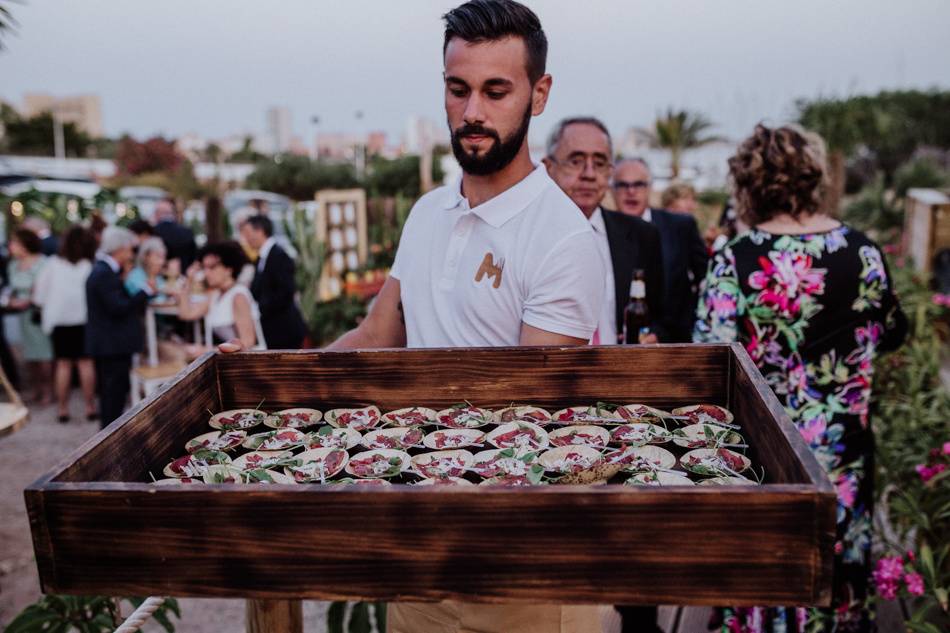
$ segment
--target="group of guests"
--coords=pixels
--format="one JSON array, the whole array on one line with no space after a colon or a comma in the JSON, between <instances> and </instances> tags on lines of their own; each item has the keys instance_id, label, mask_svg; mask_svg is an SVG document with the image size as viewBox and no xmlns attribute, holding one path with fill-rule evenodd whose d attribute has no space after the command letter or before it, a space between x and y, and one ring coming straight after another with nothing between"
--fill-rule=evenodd
<instances>
[{"instance_id":1,"label":"group of guests","mask_svg":"<svg viewBox=\"0 0 950 633\"><path fill-rule=\"evenodd\" d=\"M7 244L11 260L5 270L4 310L17 316L28 384L37 390L33 400L46 405L52 399L44 392L52 384L60 423L70 421L69 398L75 370L82 390L87 420L100 419L103 428L123 413L129 396L134 355L144 352L144 312L148 303L177 306L178 321L204 320L214 343L237 339L248 349L301 347L307 330L295 301L294 262L275 240L272 221L264 215L249 216L239 224L240 241L210 242L199 249L191 230L177 222L174 201L164 199L157 207L151 223L140 219L127 228L110 225L99 230L78 224L44 242L33 218L12 232ZM4 338L0 347L5 371L17 381L19 372ZM201 340L185 348L191 356L206 350Z\"/></svg>"},{"instance_id":2,"label":"group of guests","mask_svg":"<svg viewBox=\"0 0 950 633\"><path fill-rule=\"evenodd\" d=\"M675 211L650 207L651 174L646 163L638 158L612 162L611 137L606 127L595 118L583 117L562 120L551 134L544 162L551 177L590 221L604 261L606 296L592 343L611 344L622 330L622 311L633 268L646 271L646 296L656 335L640 342L742 342L838 490L837 535L835 544L834 609L744 607L717 609L711 625L727 633L819 630L866 631L872 626L868 609L873 499L873 437L869 413L874 357L899 346L906 335L907 322L894 292L883 254L871 240L823 211L822 196L826 180L825 147L821 137L794 126L770 128L760 124L729 161L737 236L719 241L709 254L687 205ZM657 631L655 607L620 607L625 631ZM610 190L616 211L602 206ZM665 200L688 199L688 192Z\"/></svg>"}]
</instances>

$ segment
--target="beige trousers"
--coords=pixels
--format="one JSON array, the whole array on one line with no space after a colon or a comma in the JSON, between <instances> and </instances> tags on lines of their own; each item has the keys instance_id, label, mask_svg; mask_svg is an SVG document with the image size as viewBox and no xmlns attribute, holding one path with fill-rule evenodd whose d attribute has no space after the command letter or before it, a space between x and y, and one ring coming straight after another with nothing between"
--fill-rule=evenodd
<instances>
[{"instance_id":1,"label":"beige trousers","mask_svg":"<svg viewBox=\"0 0 950 633\"><path fill-rule=\"evenodd\" d=\"M602 633L611 629L610 621L615 613L612 607L600 605L540 605L480 604L447 601L439 603L389 603L387 622L387 633Z\"/></svg>"}]
</instances>

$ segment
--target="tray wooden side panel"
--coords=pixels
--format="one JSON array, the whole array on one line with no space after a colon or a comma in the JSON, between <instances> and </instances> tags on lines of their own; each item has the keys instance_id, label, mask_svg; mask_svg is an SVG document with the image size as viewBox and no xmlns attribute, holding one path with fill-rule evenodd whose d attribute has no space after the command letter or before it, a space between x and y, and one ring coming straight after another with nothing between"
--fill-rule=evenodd
<instances>
[{"instance_id":1,"label":"tray wooden side panel","mask_svg":"<svg viewBox=\"0 0 950 633\"><path fill-rule=\"evenodd\" d=\"M424 491L408 489L386 491L324 490L305 486L279 490L239 490L224 486L172 490L99 483L94 490L77 490L75 484L51 484L45 495L49 535L56 551L55 572L41 566L45 592L220 597L336 599L505 602L720 604L827 604L827 596L817 588L815 532L800 529L815 512L815 497L804 486L777 486L755 495L732 489L683 490L558 488L523 490Z\"/></svg>"},{"instance_id":2,"label":"tray wooden side panel","mask_svg":"<svg viewBox=\"0 0 950 633\"><path fill-rule=\"evenodd\" d=\"M742 413L743 430L750 444L749 455L755 462L764 465L767 482L802 483L812 487L816 505L814 515L799 527L803 530L812 529L817 546L812 567L816 572L815 585L826 588L821 593L822 601L830 601L833 560L830 555L822 557L821 552L832 552L836 534L836 493L827 475L813 455L776 396L771 390L744 349L737 343L732 346L735 369L730 399L735 410Z\"/></svg>"},{"instance_id":3,"label":"tray wooden side panel","mask_svg":"<svg viewBox=\"0 0 950 633\"><path fill-rule=\"evenodd\" d=\"M175 379L161 388L140 405L132 409L87 442L67 459L63 467L55 476L56 481L88 482L99 481L147 481L147 473L152 472L156 478L165 477L161 473L168 459L186 454L184 447L187 440L208 429L206 425L209 413L220 409L215 368L216 356L209 354L196 361Z\"/></svg>"},{"instance_id":4,"label":"tray wooden side panel","mask_svg":"<svg viewBox=\"0 0 950 633\"><path fill-rule=\"evenodd\" d=\"M671 345L634 349L615 346L558 348L483 348L448 350L385 350L368 353L312 352L252 352L217 357L223 400L228 407L256 406L266 395L265 407L313 406L331 403L335 406L359 406L375 404L384 410L424 403L430 406L448 406L467 400L483 406L507 406L513 399L542 406L565 406L599 400L610 402L623 401L633 396L648 404L699 401L721 403L728 392L728 346Z\"/></svg>"}]
</instances>

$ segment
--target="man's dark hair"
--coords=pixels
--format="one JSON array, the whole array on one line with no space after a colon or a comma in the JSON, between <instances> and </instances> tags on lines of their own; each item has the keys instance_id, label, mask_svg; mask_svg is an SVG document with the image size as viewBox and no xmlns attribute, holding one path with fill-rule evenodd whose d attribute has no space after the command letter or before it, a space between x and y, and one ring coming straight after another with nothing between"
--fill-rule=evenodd
<instances>
[{"instance_id":1,"label":"man's dark hair","mask_svg":"<svg viewBox=\"0 0 950 633\"><path fill-rule=\"evenodd\" d=\"M26 228L19 228L13 232L12 238L19 242L30 254L37 254L41 252L42 248L41 240L35 232Z\"/></svg>"},{"instance_id":2,"label":"man's dark hair","mask_svg":"<svg viewBox=\"0 0 950 633\"><path fill-rule=\"evenodd\" d=\"M512 0L471 0L450 11L442 17L446 24L443 51L444 55L451 39L457 37L467 42L473 43L497 41L510 36L521 37L524 41L527 52L527 73L532 85L545 74L547 47L547 40L537 15L527 7Z\"/></svg>"},{"instance_id":3,"label":"man's dark hair","mask_svg":"<svg viewBox=\"0 0 950 633\"><path fill-rule=\"evenodd\" d=\"M267 216L261 215L253 215L246 220L246 223L252 227L262 231L267 237L271 237L274 231L273 222Z\"/></svg>"},{"instance_id":4,"label":"man's dark hair","mask_svg":"<svg viewBox=\"0 0 950 633\"><path fill-rule=\"evenodd\" d=\"M137 235L145 235L154 236L154 230L151 224L147 221L143 219L138 219L129 224L128 228Z\"/></svg>"},{"instance_id":5,"label":"man's dark hair","mask_svg":"<svg viewBox=\"0 0 950 633\"><path fill-rule=\"evenodd\" d=\"M63 235L59 249L58 255L73 264L85 259L90 261L94 259L97 246L96 240L92 233L81 225L76 224L71 226Z\"/></svg>"},{"instance_id":6,"label":"man's dark hair","mask_svg":"<svg viewBox=\"0 0 950 633\"><path fill-rule=\"evenodd\" d=\"M248 262L241 245L234 241L224 241L220 242L207 244L201 248L197 254L197 260L201 261L208 256L212 256L217 257L223 266L230 270L234 279L238 278L244 265Z\"/></svg>"}]
</instances>

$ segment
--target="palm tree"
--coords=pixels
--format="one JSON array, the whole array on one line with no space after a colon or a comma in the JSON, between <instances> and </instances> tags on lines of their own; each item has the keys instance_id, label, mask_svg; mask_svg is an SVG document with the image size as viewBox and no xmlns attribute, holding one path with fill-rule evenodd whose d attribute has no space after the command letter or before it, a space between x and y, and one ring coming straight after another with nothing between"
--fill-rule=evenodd
<instances>
[{"instance_id":1,"label":"palm tree","mask_svg":"<svg viewBox=\"0 0 950 633\"><path fill-rule=\"evenodd\" d=\"M715 125L703 115L683 110L678 111L669 106L665 114L659 115L655 121L653 130L649 133L655 146L668 149L671 155L671 161L672 179L679 177L681 153L688 149L702 146L722 139L717 136L704 134Z\"/></svg>"},{"instance_id":2,"label":"palm tree","mask_svg":"<svg viewBox=\"0 0 950 633\"><path fill-rule=\"evenodd\" d=\"M8 34L12 34L16 32L17 21L14 18L9 8L0 4L0 52L5 48L4 41Z\"/></svg>"}]
</instances>

